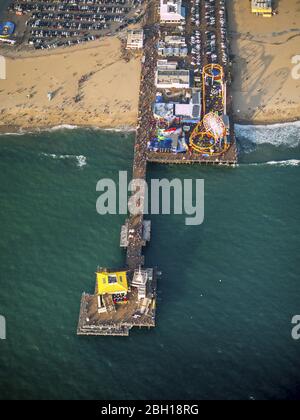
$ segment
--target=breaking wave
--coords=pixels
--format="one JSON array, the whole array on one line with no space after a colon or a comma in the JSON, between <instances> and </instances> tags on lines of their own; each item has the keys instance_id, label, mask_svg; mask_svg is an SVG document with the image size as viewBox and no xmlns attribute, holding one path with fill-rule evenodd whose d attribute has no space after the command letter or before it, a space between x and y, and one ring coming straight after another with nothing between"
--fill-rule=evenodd
<instances>
[{"instance_id":1,"label":"breaking wave","mask_svg":"<svg viewBox=\"0 0 300 420\"><path fill-rule=\"evenodd\" d=\"M239 146L244 153L251 152L259 145L271 145L276 147L295 148L300 145L300 121L297 122L268 125L243 125L235 124L235 131Z\"/></svg>"},{"instance_id":2,"label":"breaking wave","mask_svg":"<svg viewBox=\"0 0 300 420\"><path fill-rule=\"evenodd\" d=\"M77 165L78 167L82 167L86 166L87 162L87 158L85 156L81 155L75 156L77 155L58 155L54 154L42 153L42 156L47 157L49 157L53 159L59 159L63 160L68 159L73 159L77 161Z\"/></svg>"},{"instance_id":3,"label":"breaking wave","mask_svg":"<svg viewBox=\"0 0 300 420\"><path fill-rule=\"evenodd\" d=\"M87 160L85 156L81 155L77 156L76 157L77 161L77 165L78 167L82 167L86 166L87 162Z\"/></svg>"},{"instance_id":4,"label":"breaking wave","mask_svg":"<svg viewBox=\"0 0 300 420\"><path fill-rule=\"evenodd\" d=\"M37 134L41 133L54 132L68 130L86 129L87 130L107 132L123 133L127 134L128 133L132 133L136 132L136 128L132 126L122 126L114 128L103 128L95 126L80 126L76 125L62 124L57 126L41 128L35 128L31 130L26 130L21 128L14 132L0 132L0 136L19 136L31 134Z\"/></svg>"},{"instance_id":5,"label":"breaking wave","mask_svg":"<svg viewBox=\"0 0 300 420\"><path fill-rule=\"evenodd\" d=\"M6 132L0 133L0 136L21 136L29 133L25 132L27 133L20 131L18 132L10 132L4 133Z\"/></svg>"},{"instance_id":6,"label":"breaking wave","mask_svg":"<svg viewBox=\"0 0 300 420\"><path fill-rule=\"evenodd\" d=\"M69 125L65 124L67 125L60 125L47 128L45 127L30 129L32 130L26 129L18 128L17 131L13 132L2 132L1 131L0 136L20 136L34 134L44 133L49 132L53 132L65 130L74 130L80 128L79 126L73 125Z\"/></svg>"},{"instance_id":7,"label":"breaking wave","mask_svg":"<svg viewBox=\"0 0 300 420\"><path fill-rule=\"evenodd\" d=\"M56 126L46 129L42 129L39 131L55 132L55 131L66 130L71 130L78 129L79 127L75 125L72 125L65 124Z\"/></svg>"},{"instance_id":8,"label":"breaking wave","mask_svg":"<svg viewBox=\"0 0 300 420\"><path fill-rule=\"evenodd\" d=\"M300 164L300 160L294 159L289 159L291 160L274 161L272 161L266 162L267 165L284 166L299 166Z\"/></svg>"},{"instance_id":9,"label":"breaking wave","mask_svg":"<svg viewBox=\"0 0 300 420\"><path fill-rule=\"evenodd\" d=\"M95 128L95 130L110 132L121 133L132 133L136 132L136 128L129 126L123 126L125 127L115 128L104 128L106 129L99 128Z\"/></svg>"},{"instance_id":10,"label":"breaking wave","mask_svg":"<svg viewBox=\"0 0 300 420\"><path fill-rule=\"evenodd\" d=\"M237 166L270 166L289 167L296 167L300 166L300 160L296 159L288 159L288 160L270 161L258 163L250 163L240 164Z\"/></svg>"}]
</instances>

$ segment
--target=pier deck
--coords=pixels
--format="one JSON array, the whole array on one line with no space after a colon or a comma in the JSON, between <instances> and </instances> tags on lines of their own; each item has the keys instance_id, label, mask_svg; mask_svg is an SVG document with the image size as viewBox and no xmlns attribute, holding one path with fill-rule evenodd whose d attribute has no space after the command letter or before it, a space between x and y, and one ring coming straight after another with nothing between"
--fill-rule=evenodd
<instances>
[{"instance_id":1,"label":"pier deck","mask_svg":"<svg viewBox=\"0 0 300 420\"><path fill-rule=\"evenodd\" d=\"M157 280L156 269L149 268L148 275L147 297L140 302L137 298L137 292L133 290L128 293L128 303L122 307L118 308L115 313L98 313L97 294L92 295L84 293L82 296L77 335L95 335L128 336L130 330L134 327L146 327L150 328L155 326ZM150 130L155 128L148 125L151 120L152 104L155 99L154 83L155 77L155 63L157 56L155 45L157 40L158 33L152 30L146 30L146 36L144 48L144 57L142 66L138 121L139 125L136 134L133 168L133 179L146 179L147 167L147 143ZM130 216L121 230L120 247L127 248L126 257L126 263L129 276L129 285L132 280L134 271L145 265L145 259L143 253L143 248L150 239L150 233L151 225L149 221L145 221L143 214Z\"/></svg>"},{"instance_id":2,"label":"pier deck","mask_svg":"<svg viewBox=\"0 0 300 420\"><path fill-rule=\"evenodd\" d=\"M158 35L156 30L150 29L145 31L146 36L144 48L144 55L142 67L140 93L138 123L134 152L133 171L133 179L141 179L146 180L147 164L147 158L148 154L147 147L149 136L154 133L155 128L152 122L152 105L155 100L155 64L158 56L156 46ZM127 255L127 264L129 268L134 269L144 265L144 258L142 254L142 249L145 244L143 236L143 226L144 218L142 214L141 215L131 216L129 220L128 228L134 233L128 242Z\"/></svg>"},{"instance_id":3,"label":"pier deck","mask_svg":"<svg viewBox=\"0 0 300 420\"><path fill-rule=\"evenodd\" d=\"M97 295L83 294L81 301L80 313L77 332L78 335L100 335L123 336L128 336L130 330L134 327L146 327L151 328L155 327L156 307L156 295L157 289L156 270L152 269L148 269L148 291L146 299L138 300L137 292L133 289L128 294L128 304L124 305L114 312L108 313L98 313Z\"/></svg>"},{"instance_id":4,"label":"pier deck","mask_svg":"<svg viewBox=\"0 0 300 420\"><path fill-rule=\"evenodd\" d=\"M166 153L152 152L148 152L147 158L148 162L152 163L163 164L190 164L213 165L235 165L237 162L237 151L235 143L224 155L216 157L214 156L210 156L204 157L200 155L194 154L178 154Z\"/></svg>"},{"instance_id":5,"label":"pier deck","mask_svg":"<svg viewBox=\"0 0 300 420\"><path fill-rule=\"evenodd\" d=\"M192 152L183 153L149 152L148 147L149 139L154 137L157 129L152 108L156 98L155 75L158 56L157 43L160 34L157 1L150 1L147 11L147 22L144 27L145 39L142 62L138 122L134 149L133 170L133 180L141 179L146 180L148 162L162 164L190 164L213 165L234 165L237 161L237 151L233 124L230 125L230 147L223 153L219 155L206 156ZM119 308L114 312L98 313L97 294L91 295L84 293L82 297L77 335L100 335L127 336L132 327L149 327L155 327L157 281L157 269L148 269L149 281L146 299L138 300L135 288L129 290L127 304ZM126 249L126 263L129 276L129 286L132 281L135 272L146 264L142 250L150 239L151 225L144 218L143 214L130 216L121 230L120 246ZM201 15L205 15L204 1L202 1ZM206 26L201 26L202 36L205 37ZM228 113L230 113L230 100L228 100Z\"/></svg>"}]
</instances>

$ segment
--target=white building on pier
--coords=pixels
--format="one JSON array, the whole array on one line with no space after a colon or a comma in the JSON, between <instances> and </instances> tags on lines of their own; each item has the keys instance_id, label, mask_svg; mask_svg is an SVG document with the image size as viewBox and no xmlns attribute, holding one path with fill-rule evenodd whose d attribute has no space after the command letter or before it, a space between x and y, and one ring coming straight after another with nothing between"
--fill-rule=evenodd
<instances>
[{"instance_id":1,"label":"white building on pier","mask_svg":"<svg viewBox=\"0 0 300 420\"><path fill-rule=\"evenodd\" d=\"M158 69L156 75L156 87L163 89L186 89L190 88L190 74L189 70L183 70L179 69L173 70L164 70Z\"/></svg>"},{"instance_id":2,"label":"white building on pier","mask_svg":"<svg viewBox=\"0 0 300 420\"><path fill-rule=\"evenodd\" d=\"M137 288L138 292L138 300L145 299L147 295L147 287L148 275L147 271L143 270L140 269L135 271L133 279L132 284L133 287Z\"/></svg>"},{"instance_id":3,"label":"white building on pier","mask_svg":"<svg viewBox=\"0 0 300 420\"><path fill-rule=\"evenodd\" d=\"M141 49L143 48L144 38L144 31L141 29L137 29L133 30L129 30L127 33L127 42L126 49Z\"/></svg>"},{"instance_id":4,"label":"white building on pier","mask_svg":"<svg viewBox=\"0 0 300 420\"><path fill-rule=\"evenodd\" d=\"M182 0L160 0L160 21L163 23L174 23L178 24L186 22L185 21L185 16L184 9L182 5Z\"/></svg>"}]
</instances>

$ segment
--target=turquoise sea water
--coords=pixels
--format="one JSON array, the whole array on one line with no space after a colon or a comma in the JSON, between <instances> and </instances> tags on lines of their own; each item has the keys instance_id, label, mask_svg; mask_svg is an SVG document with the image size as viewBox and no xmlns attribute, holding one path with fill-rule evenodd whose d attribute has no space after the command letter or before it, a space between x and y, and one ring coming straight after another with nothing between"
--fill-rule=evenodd
<instances>
[{"instance_id":1,"label":"turquoise sea water","mask_svg":"<svg viewBox=\"0 0 300 420\"><path fill-rule=\"evenodd\" d=\"M76 337L76 328L82 291L92 292L94 287L94 271L97 265L116 267L124 265L124 255L119 246L119 234L123 216L98 216L95 209L97 180L104 177L117 179L119 169L131 171L134 135L86 130L66 130L18 136L0 136L0 313L7 319L7 341L0 341L0 398L143 399L159 398L204 399L279 399L300 397L300 342L291 339L291 318L300 312L299 220L300 209L299 186L300 126L273 127L268 131L261 129L237 128L240 147L240 165L235 168L176 167L150 166L149 177L205 178L205 223L198 227L185 227L183 216L153 216L153 235L151 244L146 251L147 266L158 265L164 274L159 282L158 325L154 330L132 330L129 338Z\"/></svg>"}]
</instances>

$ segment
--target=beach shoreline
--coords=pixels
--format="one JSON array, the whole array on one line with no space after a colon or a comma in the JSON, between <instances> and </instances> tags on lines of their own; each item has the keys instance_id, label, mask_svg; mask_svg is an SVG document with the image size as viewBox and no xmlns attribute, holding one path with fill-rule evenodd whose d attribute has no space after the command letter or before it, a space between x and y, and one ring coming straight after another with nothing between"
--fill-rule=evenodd
<instances>
[{"instance_id":1,"label":"beach shoreline","mask_svg":"<svg viewBox=\"0 0 300 420\"><path fill-rule=\"evenodd\" d=\"M259 126L273 126L278 125L291 124L300 122L300 114L299 112L299 117L297 117L290 119L282 118L284 119L279 119L259 120L250 120L234 118L233 121L235 125L250 126L256 127Z\"/></svg>"},{"instance_id":2,"label":"beach shoreline","mask_svg":"<svg viewBox=\"0 0 300 420\"><path fill-rule=\"evenodd\" d=\"M81 129L85 130L111 132L132 133L136 132L136 126L133 125L123 126L107 127L109 126L84 125L71 124L65 123L66 124L54 125L48 125L36 127L27 127L8 125L0 125L0 135L9 135L34 134L46 132L65 130L77 130Z\"/></svg>"},{"instance_id":3,"label":"beach shoreline","mask_svg":"<svg viewBox=\"0 0 300 420\"><path fill-rule=\"evenodd\" d=\"M134 133L135 133L137 129L135 125L108 127L109 126L81 125L77 125L71 124L65 123L67 124L33 127L11 126L0 126L0 135L16 135L35 134L49 132L53 131L72 130L86 130L106 132ZM290 125L298 123L300 124L300 118L297 119L289 120L284 119L270 122L270 121L255 122L239 119L241 120L234 120L234 124L238 126L251 127L270 127L279 125L283 126L286 125Z\"/></svg>"}]
</instances>

